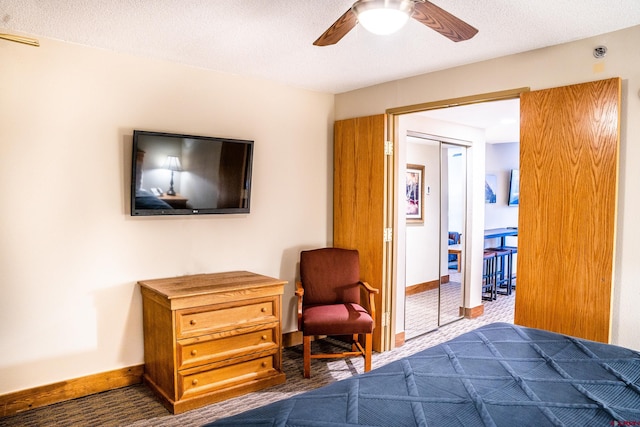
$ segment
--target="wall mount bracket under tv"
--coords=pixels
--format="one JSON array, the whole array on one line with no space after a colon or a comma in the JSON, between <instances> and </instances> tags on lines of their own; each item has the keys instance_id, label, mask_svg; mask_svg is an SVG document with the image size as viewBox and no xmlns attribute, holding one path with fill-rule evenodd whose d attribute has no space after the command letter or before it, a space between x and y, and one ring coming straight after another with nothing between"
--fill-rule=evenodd
<instances>
[{"instance_id":1,"label":"wall mount bracket under tv","mask_svg":"<svg viewBox=\"0 0 640 427\"><path fill-rule=\"evenodd\" d=\"M166 215L239 214L250 213L251 179L253 152L253 141L236 139L133 130L133 150L131 174L131 216Z\"/></svg>"}]
</instances>

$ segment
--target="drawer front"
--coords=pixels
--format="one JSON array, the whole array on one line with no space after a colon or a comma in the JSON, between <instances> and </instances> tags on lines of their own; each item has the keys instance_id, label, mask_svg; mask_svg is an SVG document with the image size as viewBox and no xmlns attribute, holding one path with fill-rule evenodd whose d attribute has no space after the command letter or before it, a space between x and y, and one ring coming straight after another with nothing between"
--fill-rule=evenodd
<instances>
[{"instance_id":1,"label":"drawer front","mask_svg":"<svg viewBox=\"0 0 640 427\"><path fill-rule=\"evenodd\" d=\"M234 329L248 323L256 322L279 321L275 316L277 312L275 298L266 300L243 302L242 304L204 307L197 310L181 310L176 312L177 339L181 338L200 335L222 330Z\"/></svg>"},{"instance_id":2,"label":"drawer front","mask_svg":"<svg viewBox=\"0 0 640 427\"><path fill-rule=\"evenodd\" d=\"M279 372L273 368L275 355L269 355L255 359L208 370L203 370L199 371L195 369L191 370L198 372L188 373L179 373L178 377L179 391L179 399L191 396L221 389L248 382L255 379L264 378Z\"/></svg>"},{"instance_id":3,"label":"drawer front","mask_svg":"<svg viewBox=\"0 0 640 427\"><path fill-rule=\"evenodd\" d=\"M277 338L277 324L271 328L201 341L186 340L188 343L178 342L178 369L182 369L237 357L253 353L270 350L278 348L279 344Z\"/></svg>"}]
</instances>

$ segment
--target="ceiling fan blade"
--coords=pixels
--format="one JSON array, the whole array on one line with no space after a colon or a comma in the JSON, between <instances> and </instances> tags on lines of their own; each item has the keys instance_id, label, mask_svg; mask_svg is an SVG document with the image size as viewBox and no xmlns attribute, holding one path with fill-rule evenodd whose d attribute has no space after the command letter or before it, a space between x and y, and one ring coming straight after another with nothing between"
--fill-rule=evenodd
<instances>
[{"instance_id":1,"label":"ceiling fan blade","mask_svg":"<svg viewBox=\"0 0 640 427\"><path fill-rule=\"evenodd\" d=\"M357 18L350 8L312 44L319 46L333 45L339 41L352 29L357 25Z\"/></svg>"},{"instance_id":2,"label":"ceiling fan blade","mask_svg":"<svg viewBox=\"0 0 640 427\"><path fill-rule=\"evenodd\" d=\"M39 47L39 43L38 40L26 37L9 34L0 34L0 39L2 39L33 46L38 47Z\"/></svg>"},{"instance_id":3,"label":"ceiling fan blade","mask_svg":"<svg viewBox=\"0 0 640 427\"><path fill-rule=\"evenodd\" d=\"M477 29L430 2L426 0L424 1L416 1L414 5L414 11L412 18L427 26L453 41L456 42L467 40L473 37L478 31Z\"/></svg>"}]
</instances>

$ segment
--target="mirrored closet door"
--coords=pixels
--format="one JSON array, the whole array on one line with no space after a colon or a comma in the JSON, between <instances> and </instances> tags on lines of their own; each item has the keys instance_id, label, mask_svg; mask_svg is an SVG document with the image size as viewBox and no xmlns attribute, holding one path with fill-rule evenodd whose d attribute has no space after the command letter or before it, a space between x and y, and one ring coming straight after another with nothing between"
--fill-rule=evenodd
<instances>
[{"instance_id":1,"label":"mirrored closet door","mask_svg":"<svg viewBox=\"0 0 640 427\"><path fill-rule=\"evenodd\" d=\"M414 338L460 318L460 308L463 304L464 280L464 231L466 204L466 147L448 143L416 134L407 137L407 193L406 258L405 323L405 339Z\"/></svg>"},{"instance_id":2,"label":"mirrored closet door","mask_svg":"<svg viewBox=\"0 0 640 427\"><path fill-rule=\"evenodd\" d=\"M440 243L442 264L441 265L440 297L439 306L440 310L439 321L439 326L449 323L462 317L461 309L464 297L464 259L465 247L466 197L467 179L466 175L467 165L466 147L442 142L440 148L442 169L441 174L441 236Z\"/></svg>"}]
</instances>

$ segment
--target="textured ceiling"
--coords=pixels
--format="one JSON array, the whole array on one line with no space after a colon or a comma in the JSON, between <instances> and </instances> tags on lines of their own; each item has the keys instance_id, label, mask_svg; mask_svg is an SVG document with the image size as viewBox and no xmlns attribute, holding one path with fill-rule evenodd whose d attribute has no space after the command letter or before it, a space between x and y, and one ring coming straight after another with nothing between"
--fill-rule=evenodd
<instances>
[{"instance_id":1,"label":"textured ceiling","mask_svg":"<svg viewBox=\"0 0 640 427\"><path fill-rule=\"evenodd\" d=\"M479 29L479 33L469 41L454 43L412 19L399 33L389 36L375 36L357 26L335 46L313 47L312 42L352 5L352 0L0 0L0 32L54 39L142 56L158 58L224 72L270 80L284 84L324 92L339 93L379 83L579 39L640 24L640 0L433 0L434 3Z\"/></svg>"},{"instance_id":2,"label":"textured ceiling","mask_svg":"<svg viewBox=\"0 0 640 427\"><path fill-rule=\"evenodd\" d=\"M417 113L418 115L442 121L454 123L484 129L486 142L493 143L518 142L520 139L520 99L512 99L489 102L477 103L453 107L430 110Z\"/></svg>"}]
</instances>

